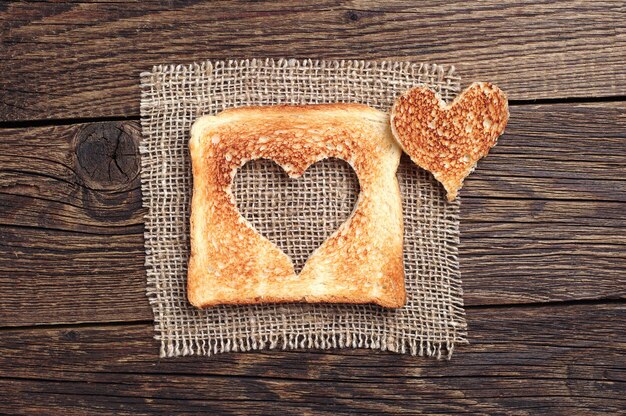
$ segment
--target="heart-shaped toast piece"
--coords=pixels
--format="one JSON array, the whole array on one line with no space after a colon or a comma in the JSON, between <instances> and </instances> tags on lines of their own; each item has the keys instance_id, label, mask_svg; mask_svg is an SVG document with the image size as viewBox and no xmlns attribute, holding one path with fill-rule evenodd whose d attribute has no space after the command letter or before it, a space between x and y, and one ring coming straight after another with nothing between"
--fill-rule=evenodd
<instances>
[{"instance_id":1,"label":"heart-shaped toast piece","mask_svg":"<svg viewBox=\"0 0 626 416\"><path fill-rule=\"evenodd\" d=\"M418 87L407 91L396 100L391 112L391 126L393 134L404 150L417 165L433 174L446 190L448 201L454 200L462 186L464 180L474 169L479 159L486 156L504 130L509 117L508 102L505 93L495 85L485 82L476 82L463 91L452 103L446 104L437 93L427 87Z\"/></svg>"}]
</instances>

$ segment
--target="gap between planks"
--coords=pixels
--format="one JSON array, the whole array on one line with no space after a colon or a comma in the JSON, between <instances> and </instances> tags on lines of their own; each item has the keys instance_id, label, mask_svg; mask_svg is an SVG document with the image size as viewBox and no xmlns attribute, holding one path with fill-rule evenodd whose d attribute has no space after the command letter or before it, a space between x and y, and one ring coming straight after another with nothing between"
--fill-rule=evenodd
<instances>
[{"instance_id":1,"label":"gap between planks","mask_svg":"<svg viewBox=\"0 0 626 416\"><path fill-rule=\"evenodd\" d=\"M532 302L513 304L512 303L472 305L464 305L465 311L487 311L503 309L537 309L555 307L561 307L585 305L593 306L614 305L626 304L626 299L622 298L612 298L605 297L594 299L583 299L560 301ZM5 331L36 330L63 329L91 328L96 327L106 327L110 328L121 327L140 326L154 324L154 320L145 319L135 320L105 321L104 322L92 321L66 323L46 323L30 325L0 326L0 332Z\"/></svg>"},{"instance_id":2,"label":"gap between planks","mask_svg":"<svg viewBox=\"0 0 626 416\"><path fill-rule=\"evenodd\" d=\"M108 117L93 117L61 118L35 119L11 121L0 121L0 129L10 129L55 126L67 126L77 124L123 121L140 121L140 116L112 116ZM565 104L580 104L611 103L626 102L626 96L618 96L592 97L551 98L520 100L509 100L509 107L536 105Z\"/></svg>"}]
</instances>

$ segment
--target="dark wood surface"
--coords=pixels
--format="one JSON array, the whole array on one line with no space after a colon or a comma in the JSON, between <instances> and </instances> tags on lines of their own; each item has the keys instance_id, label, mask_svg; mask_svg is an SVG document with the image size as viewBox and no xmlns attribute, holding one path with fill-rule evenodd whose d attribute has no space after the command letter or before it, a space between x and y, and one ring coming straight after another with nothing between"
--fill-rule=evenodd
<instances>
[{"instance_id":1,"label":"dark wood surface","mask_svg":"<svg viewBox=\"0 0 626 416\"><path fill-rule=\"evenodd\" d=\"M162 413L255 414L412 414L417 413L564 414L618 414L626 407L623 385L626 380L626 304L598 304L469 309L472 344L461 349L449 362L361 350L340 350L332 353L277 351L219 355L209 359L182 358L157 360L154 352L158 346L151 338L152 326L147 323L115 325L89 325L5 330L0 340L0 388L6 394L2 400L5 412L17 414L39 414L52 408L62 414Z\"/></svg>"},{"instance_id":2,"label":"dark wood surface","mask_svg":"<svg viewBox=\"0 0 626 416\"><path fill-rule=\"evenodd\" d=\"M234 1L216 2L189 0L128 2L124 1L55 1L42 1L36 5L9 2L0 13L4 51L0 69L8 96L0 101L0 119L30 119L138 115L138 75L153 64L176 63L210 58L267 57L373 59L406 59L454 64L467 79L487 79L498 84L515 100L573 97L612 97L626 94L626 72L623 67L623 58L626 53L626 7L623 1L537 1L493 0L477 2L457 1L377 1L253 2Z\"/></svg>"},{"instance_id":3,"label":"dark wood surface","mask_svg":"<svg viewBox=\"0 0 626 416\"><path fill-rule=\"evenodd\" d=\"M213 413L217 414L460 413L507 414L619 414L626 410L626 35L626 7L623 2L411 2L321 1L316 3L156 1L58 2L0 2L0 414L92 414ZM245 353L203 358L158 359L158 343L152 339L152 314L146 298L143 247L143 214L138 175L138 74L154 64L206 59L269 56L415 60L455 64L466 85L472 80L497 81L511 96L511 119L504 137L468 180L463 191L461 263L471 345L458 348L450 362L359 350Z\"/></svg>"}]
</instances>

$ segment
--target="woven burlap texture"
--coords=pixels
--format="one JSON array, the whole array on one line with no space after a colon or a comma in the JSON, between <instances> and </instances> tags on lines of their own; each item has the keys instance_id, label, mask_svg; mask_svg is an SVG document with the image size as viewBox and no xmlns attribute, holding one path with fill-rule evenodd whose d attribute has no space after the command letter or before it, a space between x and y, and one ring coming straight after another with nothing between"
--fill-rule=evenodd
<instances>
[{"instance_id":1,"label":"woven burlap texture","mask_svg":"<svg viewBox=\"0 0 626 416\"><path fill-rule=\"evenodd\" d=\"M398 172L402 195L405 230L404 241L407 305L399 309L386 309L371 305L323 304L276 304L214 307L199 311L188 303L186 293L186 276L189 248L189 214L192 186L188 145L190 127L197 117L235 107L250 105L305 104L356 101L387 112L400 93L415 85L426 85L436 90L448 101L458 94L461 82L452 69L436 65L399 62L337 61L267 59L263 60L217 61L175 66L157 66L141 75L141 118L143 133L141 152L143 203L146 209L145 239L148 297L154 311L156 336L161 342L161 357L281 348L294 349L366 348L437 357L450 356L456 344L467 342L458 260L459 228L459 202L446 203L444 190L431 176L403 157ZM349 216L358 192L358 181L350 167L340 161L328 160L313 165L301 179L291 180L273 163L265 161L252 162L239 171L232 185L240 211L257 229L291 256L297 267L301 267L309 254Z\"/></svg>"}]
</instances>

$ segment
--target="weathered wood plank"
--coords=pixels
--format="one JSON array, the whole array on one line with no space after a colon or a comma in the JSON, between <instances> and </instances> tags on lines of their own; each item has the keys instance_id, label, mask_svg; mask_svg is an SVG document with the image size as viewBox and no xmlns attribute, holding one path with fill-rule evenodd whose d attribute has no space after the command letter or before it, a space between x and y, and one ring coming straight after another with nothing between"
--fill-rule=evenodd
<instances>
[{"instance_id":1,"label":"weathered wood plank","mask_svg":"<svg viewBox=\"0 0 626 416\"><path fill-rule=\"evenodd\" d=\"M25 325L58 322L83 322L130 321L153 318L145 293L144 251L142 234L118 235L99 235L33 228L1 226L0 234L0 325Z\"/></svg>"},{"instance_id":2,"label":"weathered wood plank","mask_svg":"<svg viewBox=\"0 0 626 416\"><path fill-rule=\"evenodd\" d=\"M460 258L465 302L469 305L538 302L579 299L616 298L626 298L626 279L624 272L626 265L626 238L623 231L626 225L626 209L622 203L598 203L530 200L498 200L466 198L462 206Z\"/></svg>"},{"instance_id":3,"label":"weathered wood plank","mask_svg":"<svg viewBox=\"0 0 626 416\"><path fill-rule=\"evenodd\" d=\"M311 3L290 2L201 2L189 0L139 3L46 1L33 5L21 2L4 4L0 9L0 97L0 120L137 115L139 97L138 74L156 64L188 62L207 59L274 57L370 59L403 59L455 64L466 80L488 80L497 83L515 100L545 98L622 96L626 94L626 73L622 70L626 59L626 12L622 1L581 2L493 1L476 3L441 1L415 3L402 0L391 2L354 0L347 2L328 0Z\"/></svg>"},{"instance_id":4,"label":"weathered wood plank","mask_svg":"<svg viewBox=\"0 0 626 416\"><path fill-rule=\"evenodd\" d=\"M568 105L513 106L510 126L491 156L482 162L463 191L461 261L466 304L477 305L626 297L625 205L626 183L622 178L626 167L626 121L622 104ZM0 130L0 323L7 326L67 322L99 322L152 319L144 290L143 220L136 154L139 126L134 122ZM517 172L527 172L541 183L535 187L522 186ZM565 186L559 179L566 177L574 184Z\"/></svg>"},{"instance_id":5,"label":"weathered wood plank","mask_svg":"<svg viewBox=\"0 0 626 416\"><path fill-rule=\"evenodd\" d=\"M2 206L1 224L48 228L96 234L136 234L142 232L143 216L140 187L138 145L140 138L140 128L137 122L111 122L101 123L0 130L0 191Z\"/></svg>"},{"instance_id":6,"label":"weathered wood plank","mask_svg":"<svg viewBox=\"0 0 626 416\"><path fill-rule=\"evenodd\" d=\"M450 362L385 353L356 350L298 352L276 351L159 360L151 325L132 325L3 330L0 344L0 402L3 411L20 414L44 413L81 414L133 414L195 412L222 414L265 414L278 412L288 414L389 413L400 414L428 413L533 414L617 414L626 406L626 304L484 309L468 311L471 345L459 348Z\"/></svg>"},{"instance_id":7,"label":"weathered wood plank","mask_svg":"<svg viewBox=\"0 0 626 416\"><path fill-rule=\"evenodd\" d=\"M511 117L505 133L488 157L479 162L478 169L467 180L461 196L470 196L551 199L579 199L617 201L626 201L625 173L626 169L626 103L617 102L604 104L565 104L530 106L518 106L511 108Z\"/></svg>"}]
</instances>

